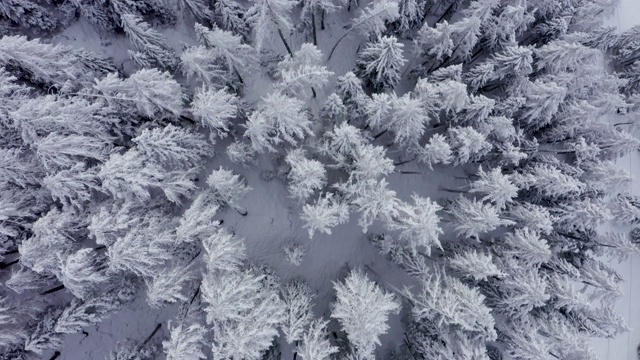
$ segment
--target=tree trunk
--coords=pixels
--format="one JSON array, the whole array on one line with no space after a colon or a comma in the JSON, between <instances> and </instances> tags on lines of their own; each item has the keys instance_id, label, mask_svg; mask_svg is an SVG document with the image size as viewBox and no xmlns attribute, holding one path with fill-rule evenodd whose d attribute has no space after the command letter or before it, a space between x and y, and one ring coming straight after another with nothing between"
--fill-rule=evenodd
<instances>
[{"instance_id":1,"label":"tree trunk","mask_svg":"<svg viewBox=\"0 0 640 360\"><path fill-rule=\"evenodd\" d=\"M1 262L0 263L0 269L4 269L16 264L17 263L19 262L19 258L7 263Z\"/></svg>"},{"instance_id":2,"label":"tree trunk","mask_svg":"<svg viewBox=\"0 0 640 360\"><path fill-rule=\"evenodd\" d=\"M54 355L50 358L50 360L54 360L58 358L61 354L59 351L55 351Z\"/></svg>"},{"instance_id":3,"label":"tree trunk","mask_svg":"<svg viewBox=\"0 0 640 360\"><path fill-rule=\"evenodd\" d=\"M323 8L321 15L321 30L325 30L325 16L326 12Z\"/></svg>"},{"instance_id":4,"label":"tree trunk","mask_svg":"<svg viewBox=\"0 0 640 360\"><path fill-rule=\"evenodd\" d=\"M249 213L245 210L240 208L234 207L233 208L236 212L242 216L247 216L248 214Z\"/></svg>"},{"instance_id":5,"label":"tree trunk","mask_svg":"<svg viewBox=\"0 0 640 360\"><path fill-rule=\"evenodd\" d=\"M438 189L441 191L452 193L464 194L468 193L466 191L462 190L451 189L440 186L439 187Z\"/></svg>"},{"instance_id":6,"label":"tree trunk","mask_svg":"<svg viewBox=\"0 0 640 360\"><path fill-rule=\"evenodd\" d=\"M19 253L19 250L17 249L13 249L15 250L12 250L2 254L2 256L5 256Z\"/></svg>"},{"instance_id":7,"label":"tree trunk","mask_svg":"<svg viewBox=\"0 0 640 360\"><path fill-rule=\"evenodd\" d=\"M386 133L389 130L383 130L383 131L374 136L373 140L374 139L375 140L377 139Z\"/></svg>"},{"instance_id":8,"label":"tree trunk","mask_svg":"<svg viewBox=\"0 0 640 360\"><path fill-rule=\"evenodd\" d=\"M241 84L244 84L244 81L240 74L235 66L234 65L233 70L234 72Z\"/></svg>"},{"instance_id":9,"label":"tree trunk","mask_svg":"<svg viewBox=\"0 0 640 360\"><path fill-rule=\"evenodd\" d=\"M312 31L313 43L316 47L318 45L317 38L316 24L315 15L315 11L312 11L311 14L311 21Z\"/></svg>"},{"instance_id":10,"label":"tree trunk","mask_svg":"<svg viewBox=\"0 0 640 360\"><path fill-rule=\"evenodd\" d=\"M62 284L60 285L45 291L39 294L41 295L45 295L49 294L54 293L63 289L65 289L65 286Z\"/></svg>"},{"instance_id":11,"label":"tree trunk","mask_svg":"<svg viewBox=\"0 0 640 360\"><path fill-rule=\"evenodd\" d=\"M138 351L142 350L147 343L152 339L161 328L162 327L162 323L158 323L152 333L148 336L138 348L137 352Z\"/></svg>"},{"instance_id":12,"label":"tree trunk","mask_svg":"<svg viewBox=\"0 0 640 360\"><path fill-rule=\"evenodd\" d=\"M414 158L398 162L393 164L395 166L399 166L413 161L417 159L417 157L412 157Z\"/></svg>"},{"instance_id":13,"label":"tree trunk","mask_svg":"<svg viewBox=\"0 0 640 360\"><path fill-rule=\"evenodd\" d=\"M293 58L293 54L291 49L284 36L280 28L277 29L277 30L280 37L287 51L292 58Z\"/></svg>"}]
</instances>

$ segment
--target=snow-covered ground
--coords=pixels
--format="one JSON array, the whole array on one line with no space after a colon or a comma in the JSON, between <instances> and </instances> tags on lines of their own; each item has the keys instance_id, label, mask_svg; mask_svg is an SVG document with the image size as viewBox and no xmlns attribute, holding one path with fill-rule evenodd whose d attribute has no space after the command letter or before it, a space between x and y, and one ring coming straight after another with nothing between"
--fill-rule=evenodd
<instances>
[{"instance_id":1,"label":"snow-covered ground","mask_svg":"<svg viewBox=\"0 0 640 360\"><path fill-rule=\"evenodd\" d=\"M610 260L609 264L624 278L624 296L616 304L615 310L624 317L630 330L612 339L599 339L594 341L594 348L599 358L605 360L636 360L638 356L637 349L640 344L640 256L633 256L628 260L619 264L616 260ZM640 0L622 0L622 4L614 16L610 21L610 25L616 26L622 31L640 23ZM634 177L632 192L640 195L640 154L633 153L618 160L618 164L626 168Z\"/></svg>"}]
</instances>

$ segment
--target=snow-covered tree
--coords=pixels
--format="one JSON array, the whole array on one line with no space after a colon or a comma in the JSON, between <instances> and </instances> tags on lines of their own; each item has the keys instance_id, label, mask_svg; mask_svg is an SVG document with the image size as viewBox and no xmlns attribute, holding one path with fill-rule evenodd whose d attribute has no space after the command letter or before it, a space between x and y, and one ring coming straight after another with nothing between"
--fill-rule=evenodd
<instances>
[{"instance_id":1,"label":"snow-covered tree","mask_svg":"<svg viewBox=\"0 0 640 360\"><path fill-rule=\"evenodd\" d=\"M485 136L471 127L454 127L448 129L449 144L454 155L454 165L463 164L469 162L475 162L479 161L490 152L493 147L492 144L487 141Z\"/></svg>"},{"instance_id":2,"label":"snow-covered tree","mask_svg":"<svg viewBox=\"0 0 640 360\"><path fill-rule=\"evenodd\" d=\"M195 95L190 109L194 116L200 120L201 124L211 130L216 130L219 137L226 137L230 130L230 120L234 119L238 114L239 110L239 100L236 95L229 93L226 89L214 90L208 88L202 87Z\"/></svg>"},{"instance_id":3,"label":"snow-covered tree","mask_svg":"<svg viewBox=\"0 0 640 360\"><path fill-rule=\"evenodd\" d=\"M550 213L548 209L539 205L523 202L510 206L507 212L507 217L511 220L516 222L518 226L530 229L548 235L553 231L553 225L555 218Z\"/></svg>"},{"instance_id":4,"label":"snow-covered tree","mask_svg":"<svg viewBox=\"0 0 640 360\"><path fill-rule=\"evenodd\" d=\"M614 221L619 224L630 224L632 225L640 223L640 202L638 198L630 196L619 195L618 194L610 203L608 207L610 210Z\"/></svg>"},{"instance_id":5,"label":"snow-covered tree","mask_svg":"<svg viewBox=\"0 0 640 360\"><path fill-rule=\"evenodd\" d=\"M182 90L180 84L175 81L169 72L162 72L156 69L143 69L136 72L124 80L119 78L115 73L110 74L103 78L95 81L93 89L97 92L96 96L115 108L119 114L133 113L153 119L171 117L175 118L180 116L183 111L185 95Z\"/></svg>"},{"instance_id":6,"label":"snow-covered tree","mask_svg":"<svg viewBox=\"0 0 640 360\"><path fill-rule=\"evenodd\" d=\"M328 334L326 328L328 322L320 319L321 320L314 320L310 323L307 331L303 335L300 343L296 349L297 354L304 360L329 360L333 354L338 353L338 347L332 346L328 338Z\"/></svg>"},{"instance_id":7,"label":"snow-covered tree","mask_svg":"<svg viewBox=\"0 0 640 360\"><path fill-rule=\"evenodd\" d=\"M122 155L114 153L102 167L98 175L102 181L102 188L108 193L118 198L142 201L150 199L152 188L160 188L168 199L173 202L178 203L185 197L189 197L196 187L190 177L194 175L194 168L187 171L181 170L167 170L147 158L136 149L131 149Z\"/></svg>"},{"instance_id":8,"label":"snow-covered tree","mask_svg":"<svg viewBox=\"0 0 640 360\"><path fill-rule=\"evenodd\" d=\"M503 175L501 168L495 168L488 172L485 172L480 165L477 174L479 178L471 183L469 193L477 193L485 195L482 199L484 201L490 201L500 209L504 209L508 204L512 203L518 194L518 187L511 182L508 175Z\"/></svg>"},{"instance_id":9,"label":"snow-covered tree","mask_svg":"<svg viewBox=\"0 0 640 360\"><path fill-rule=\"evenodd\" d=\"M546 262L550 260L552 253L546 241L540 237L538 233L527 228L520 228L522 229L517 229L512 233L508 233L505 237L504 242L508 249L504 250L504 254L513 256L527 266L534 267Z\"/></svg>"},{"instance_id":10,"label":"snow-covered tree","mask_svg":"<svg viewBox=\"0 0 640 360\"><path fill-rule=\"evenodd\" d=\"M99 168L95 166L87 169L84 163L78 163L69 169L62 170L52 175L48 175L42 179L42 183L51 194L52 198L56 199L63 204L73 206L79 209L83 209L92 199L94 194L100 190L97 174L98 174Z\"/></svg>"},{"instance_id":11,"label":"snow-covered tree","mask_svg":"<svg viewBox=\"0 0 640 360\"><path fill-rule=\"evenodd\" d=\"M211 30L199 24L195 24L196 36L201 43L211 49L213 58L223 65L228 73L227 77L237 76L239 81L243 83L244 81L240 73L248 73L254 66L256 60L255 49L249 45L243 43L241 35L235 34L230 31L226 31L215 27Z\"/></svg>"},{"instance_id":12,"label":"snow-covered tree","mask_svg":"<svg viewBox=\"0 0 640 360\"><path fill-rule=\"evenodd\" d=\"M277 92L266 95L256 110L251 114L246 124L246 131L244 136L250 139L255 151L262 152L266 149L270 151L276 151L275 145L279 145L285 141L293 145L297 145L297 139L304 139L307 134L311 134L311 123L305 110L303 101Z\"/></svg>"},{"instance_id":13,"label":"snow-covered tree","mask_svg":"<svg viewBox=\"0 0 640 360\"><path fill-rule=\"evenodd\" d=\"M294 280L283 286L281 292L285 307L285 317L281 327L282 331L285 335L285 339L289 344L293 344L302 339L305 328L309 325L313 318L312 311L312 302L314 297L309 286L301 280Z\"/></svg>"},{"instance_id":14,"label":"snow-covered tree","mask_svg":"<svg viewBox=\"0 0 640 360\"><path fill-rule=\"evenodd\" d=\"M190 168L200 165L200 158L210 155L213 151L208 143L201 134L197 134L182 128L177 127L170 124L163 128L144 129L140 135L132 140L136 145L136 149L149 159L153 159L167 168L174 166L181 168Z\"/></svg>"},{"instance_id":15,"label":"snow-covered tree","mask_svg":"<svg viewBox=\"0 0 640 360\"><path fill-rule=\"evenodd\" d=\"M299 148L289 152L284 160L291 168L287 176L289 180L289 191L294 198L300 201L304 201L316 191L322 189L326 183L326 171L323 165L320 161L306 158L304 150Z\"/></svg>"},{"instance_id":16,"label":"snow-covered tree","mask_svg":"<svg viewBox=\"0 0 640 360\"><path fill-rule=\"evenodd\" d=\"M207 323L212 325L214 334L213 338L212 351L216 360L229 359L260 359L262 352L270 346L272 339L278 335L277 326L281 324L285 316L285 308L276 291L268 287L263 283L264 275L256 275L249 271L237 271L235 272L221 272L214 274L209 273L204 277L201 287L202 298L206 306L204 307Z\"/></svg>"},{"instance_id":17,"label":"snow-covered tree","mask_svg":"<svg viewBox=\"0 0 640 360\"><path fill-rule=\"evenodd\" d=\"M587 198L583 200L578 200L570 203L562 204L559 207L552 209L559 225L566 229L576 229L580 231L584 231L588 229L594 229L598 226L607 222L613 219L611 212L600 201Z\"/></svg>"},{"instance_id":18,"label":"snow-covered tree","mask_svg":"<svg viewBox=\"0 0 640 360\"><path fill-rule=\"evenodd\" d=\"M218 229L221 221L213 220L219 209L219 206L213 191L203 190L194 200L189 207L183 214L179 221L179 225L176 229L176 233L180 241L189 242L197 241L199 239L204 239Z\"/></svg>"},{"instance_id":19,"label":"snow-covered tree","mask_svg":"<svg viewBox=\"0 0 640 360\"><path fill-rule=\"evenodd\" d=\"M106 271L108 267L105 256L96 250L89 248L85 248L79 250L72 254L62 261L60 271L60 279L64 286L75 296L80 299L85 299L99 288L100 285L109 279Z\"/></svg>"},{"instance_id":20,"label":"snow-covered tree","mask_svg":"<svg viewBox=\"0 0 640 360\"><path fill-rule=\"evenodd\" d=\"M135 283L130 280L125 278L118 281L117 286L112 285L106 288L104 292L97 293L92 296L82 300L75 298L66 306L55 322L55 332L65 334L72 334L80 331L85 327L91 326L100 322L122 308L122 306L131 301L135 298L136 292Z\"/></svg>"},{"instance_id":21,"label":"snow-covered tree","mask_svg":"<svg viewBox=\"0 0 640 360\"><path fill-rule=\"evenodd\" d=\"M334 193L326 193L324 196L320 196L314 204L305 204L303 207L303 211L301 218L305 223L304 227L309 229L309 237L312 238L316 230L322 233L331 234L331 228L348 221L349 213L349 209L347 204L334 197Z\"/></svg>"},{"instance_id":22,"label":"snow-covered tree","mask_svg":"<svg viewBox=\"0 0 640 360\"><path fill-rule=\"evenodd\" d=\"M186 48L180 57L180 66L182 73L186 75L187 79L191 79L198 80L210 87L220 87L226 83L230 83L230 78L227 77L227 72L218 64L214 55L214 50L201 45Z\"/></svg>"},{"instance_id":23,"label":"snow-covered tree","mask_svg":"<svg viewBox=\"0 0 640 360\"><path fill-rule=\"evenodd\" d=\"M43 313L39 321L31 331L24 344L24 349L31 352L42 355L46 350L58 348L62 345L64 336L63 334L55 331L56 320L60 313L60 311L52 308Z\"/></svg>"},{"instance_id":24,"label":"snow-covered tree","mask_svg":"<svg viewBox=\"0 0 640 360\"><path fill-rule=\"evenodd\" d=\"M36 157L29 153L18 149L0 148L0 180L4 184L11 183L22 188L27 188L39 184L40 179L44 176L44 170Z\"/></svg>"},{"instance_id":25,"label":"snow-covered tree","mask_svg":"<svg viewBox=\"0 0 640 360\"><path fill-rule=\"evenodd\" d=\"M325 14L329 14L335 12L340 8L341 2L337 4L332 0L306 0L302 2L302 8L300 14L300 18L306 26L311 27L313 41L314 45L318 46L317 35L317 22L321 21L321 29L324 29L324 18Z\"/></svg>"},{"instance_id":26,"label":"snow-covered tree","mask_svg":"<svg viewBox=\"0 0 640 360\"><path fill-rule=\"evenodd\" d=\"M223 228L222 228L202 240L202 244L205 251L205 257L204 261L209 272L213 272L217 270L222 271L234 272L240 269L246 257L246 250L243 240L238 238L234 235Z\"/></svg>"},{"instance_id":27,"label":"snow-covered tree","mask_svg":"<svg viewBox=\"0 0 640 360\"><path fill-rule=\"evenodd\" d=\"M193 16L196 20L201 22L204 21L213 23L214 19L214 15L212 9L210 9L207 0L178 0L177 3L178 7L183 10L188 10Z\"/></svg>"},{"instance_id":28,"label":"snow-covered tree","mask_svg":"<svg viewBox=\"0 0 640 360\"><path fill-rule=\"evenodd\" d=\"M112 148L112 144L108 142L90 136L78 135L65 135L54 132L36 141L34 145L36 155L47 170L51 172L55 172L60 170L69 169L82 160L104 162L109 158L109 153Z\"/></svg>"},{"instance_id":29,"label":"snow-covered tree","mask_svg":"<svg viewBox=\"0 0 640 360\"><path fill-rule=\"evenodd\" d=\"M165 69L173 69L177 64L177 58L175 52L168 47L166 38L160 33L151 28L151 26L138 16L130 14L125 14L121 16L121 24L128 38L138 51L134 52L129 50L130 57L139 65L146 68L159 67Z\"/></svg>"},{"instance_id":30,"label":"snow-covered tree","mask_svg":"<svg viewBox=\"0 0 640 360\"><path fill-rule=\"evenodd\" d=\"M220 0L213 4L216 17L218 18L222 27L238 35L246 35L248 31L246 22L245 21L245 11L244 7L234 0Z\"/></svg>"},{"instance_id":31,"label":"snow-covered tree","mask_svg":"<svg viewBox=\"0 0 640 360\"><path fill-rule=\"evenodd\" d=\"M278 70L281 77L281 82L275 86L276 88L302 98L309 97L309 92L310 89L314 98L316 89L323 88L327 83L333 72L329 71L324 64L321 51L314 45L305 42L293 55L287 55L278 65Z\"/></svg>"},{"instance_id":32,"label":"snow-covered tree","mask_svg":"<svg viewBox=\"0 0 640 360\"><path fill-rule=\"evenodd\" d=\"M233 174L232 170L226 170L221 167L219 169L212 172L207 179L207 184L214 190L216 199L221 206L229 206L243 216L247 215L247 211L239 207L238 202L244 195L252 189L248 186L244 178L237 174Z\"/></svg>"},{"instance_id":33,"label":"snow-covered tree","mask_svg":"<svg viewBox=\"0 0 640 360\"><path fill-rule=\"evenodd\" d=\"M384 36L374 43L370 43L361 51L356 65L357 67L356 73L361 77L370 81L375 91L381 91L385 89L393 89L400 79L402 69L407 60L402 56L404 44L398 42L396 37L389 36Z\"/></svg>"},{"instance_id":34,"label":"snow-covered tree","mask_svg":"<svg viewBox=\"0 0 640 360\"><path fill-rule=\"evenodd\" d=\"M418 153L418 161L425 163L432 170L434 164L447 164L451 162L453 158L451 147L444 136L440 134L434 134Z\"/></svg>"},{"instance_id":35,"label":"snow-covered tree","mask_svg":"<svg viewBox=\"0 0 640 360\"><path fill-rule=\"evenodd\" d=\"M170 338L162 343L163 349L168 360L193 360L208 359L204 352L206 330L201 324L193 323L188 325L181 322L172 327L169 320L168 325L170 333Z\"/></svg>"},{"instance_id":36,"label":"snow-covered tree","mask_svg":"<svg viewBox=\"0 0 640 360\"><path fill-rule=\"evenodd\" d=\"M392 294L384 291L360 271L352 271L343 282L334 283L337 301L333 304L331 317L337 319L346 333L350 343L355 347L357 359L374 359L375 348L380 345L379 336L386 333L389 328L387 322L390 314L398 313L400 309L400 303Z\"/></svg>"},{"instance_id":37,"label":"snow-covered tree","mask_svg":"<svg viewBox=\"0 0 640 360\"><path fill-rule=\"evenodd\" d=\"M107 254L109 261L109 270L112 272L131 272L137 275L150 277L157 272L159 267L171 259L171 255L168 249L168 245L173 243L174 239L170 234L162 233L151 233L159 230L153 229L142 229L128 233L107 248Z\"/></svg>"},{"instance_id":38,"label":"snow-covered tree","mask_svg":"<svg viewBox=\"0 0 640 360\"><path fill-rule=\"evenodd\" d=\"M156 308L160 307L166 304L172 304L180 301L184 302L189 300L189 296L186 293L190 283L196 279L196 276L191 265L180 264L178 263L158 271L154 273L150 279L145 279L147 287L147 302L151 307Z\"/></svg>"},{"instance_id":39,"label":"snow-covered tree","mask_svg":"<svg viewBox=\"0 0 640 360\"><path fill-rule=\"evenodd\" d=\"M453 257L449 260L447 264L449 267L462 274L462 277L471 278L477 281L486 281L492 277L502 277L505 275L492 261L492 257L490 254L486 254L479 252L475 250L469 250L459 253L455 253Z\"/></svg>"},{"instance_id":40,"label":"snow-covered tree","mask_svg":"<svg viewBox=\"0 0 640 360\"><path fill-rule=\"evenodd\" d=\"M273 31L277 31L283 43L287 49L289 55L293 55L291 50L283 34L283 30L288 32L293 26L291 22L290 15L291 11L296 4L294 0L255 0L251 8L247 10L245 18L246 22L251 26L255 37L255 47L258 52L263 48L265 42L271 38Z\"/></svg>"},{"instance_id":41,"label":"snow-covered tree","mask_svg":"<svg viewBox=\"0 0 640 360\"><path fill-rule=\"evenodd\" d=\"M510 220L507 220L500 217L499 209L490 204L480 202L475 199L471 200L460 195L447 210L455 227L456 234L479 239L479 235L492 231L503 225L510 225L514 223Z\"/></svg>"},{"instance_id":42,"label":"snow-covered tree","mask_svg":"<svg viewBox=\"0 0 640 360\"><path fill-rule=\"evenodd\" d=\"M5 36L0 39L0 64L4 66L10 64L20 70L21 76L37 84L45 86L53 86L59 89L73 87L81 83L90 83L98 74L92 71L72 47L59 44L54 45L43 43L37 38L29 41L26 36ZM92 57L98 59L97 54ZM3 1L3 5L8 4Z\"/></svg>"},{"instance_id":43,"label":"snow-covered tree","mask_svg":"<svg viewBox=\"0 0 640 360\"><path fill-rule=\"evenodd\" d=\"M396 197L396 192L387 187L388 183L384 178L378 181L371 179L361 184L357 185L357 188L349 187L345 189L347 193L352 192L353 199L351 204L356 205L361 216L358 222L365 233L370 225L372 225L375 220L379 218L385 221L389 221L399 215L400 202Z\"/></svg>"},{"instance_id":44,"label":"snow-covered tree","mask_svg":"<svg viewBox=\"0 0 640 360\"><path fill-rule=\"evenodd\" d=\"M398 208L399 215L395 217L387 225L390 229L395 230L400 232L400 239L406 241L413 252L417 253L418 247L426 249L426 253L430 254L431 250L431 246L442 247L438 236L444 233L439 226L440 219L436 213L443 208L428 198L423 198L413 193L412 198L414 205L401 203Z\"/></svg>"},{"instance_id":45,"label":"snow-covered tree","mask_svg":"<svg viewBox=\"0 0 640 360\"><path fill-rule=\"evenodd\" d=\"M357 31L367 40L380 38L386 29L386 23L395 21L399 16L399 12L398 3L393 0L377 0L372 2L365 8L360 11L358 16L352 22L352 24L336 42L329 54L327 59L330 59L341 41L353 31Z\"/></svg>"},{"instance_id":46,"label":"snow-covered tree","mask_svg":"<svg viewBox=\"0 0 640 360\"><path fill-rule=\"evenodd\" d=\"M42 31L50 31L56 28L59 24L55 17L49 10L36 2L24 0L8 0L0 4L0 16L18 25Z\"/></svg>"},{"instance_id":47,"label":"snow-covered tree","mask_svg":"<svg viewBox=\"0 0 640 360\"><path fill-rule=\"evenodd\" d=\"M255 161L256 151L251 145L241 141L233 141L227 148L225 152L230 161L239 164L246 165Z\"/></svg>"}]
</instances>

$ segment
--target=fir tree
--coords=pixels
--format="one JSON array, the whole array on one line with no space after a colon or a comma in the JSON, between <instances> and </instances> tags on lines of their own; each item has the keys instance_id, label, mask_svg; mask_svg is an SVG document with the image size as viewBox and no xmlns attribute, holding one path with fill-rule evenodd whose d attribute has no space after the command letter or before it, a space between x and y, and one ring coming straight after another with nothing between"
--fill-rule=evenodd
<instances>
[{"instance_id":1,"label":"fir tree","mask_svg":"<svg viewBox=\"0 0 640 360\"><path fill-rule=\"evenodd\" d=\"M401 71L406 61L402 55L404 45L397 42L397 38L393 37L384 36L374 43L369 43L365 49L360 54L357 64L357 73L360 77L365 78L371 83L375 91L380 91L386 89L392 89L399 82L401 75Z\"/></svg>"}]
</instances>

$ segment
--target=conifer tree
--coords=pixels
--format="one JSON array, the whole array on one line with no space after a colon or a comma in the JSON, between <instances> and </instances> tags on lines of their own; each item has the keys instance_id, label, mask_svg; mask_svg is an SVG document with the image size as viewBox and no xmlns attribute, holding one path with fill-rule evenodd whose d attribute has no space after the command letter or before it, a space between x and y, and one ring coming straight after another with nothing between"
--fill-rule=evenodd
<instances>
[{"instance_id":1,"label":"conifer tree","mask_svg":"<svg viewBox=\"0 0 640 360\"><path fill-rule=\"evenodd\" d=\"M238 202L251 188L246 185L246 181L238 175L229 170L225 170L221 166L218 170L214 170L207 179L207 184L214 190L216 201L222 206L229 206L243 216L247 215L246 211L239 207Z\"/></svg>"},{"instance_id":2,"label":"conifer tree","mask_svg":"<svg viewBox=\"0 0 640 360\"><path fill-rule=\"evenodd\" d=\"M357 62L357 74L361 77L367 79L372 85L375 91L380 91L386 89L392 89L399 82L401 75L401 71L406 61L402 54L404 45L397 42L397 38L394 37L384 36L374 43L370 43L362 51Z\"/></svg>"},{"instance_id":3,"label":"conifer tree","mask_svg":"<svg viewBox=\"0 0 640 360\"><path fill-rule=\"evenodd\" d=\"M255 0L251 8L247 11L245 20L252 28L255 38L255 47L258 52L263 48L264 44L270 37L274 31L277 31L279 36L288 52L290 56L294 56L283 34L283 30L288 32L293 27L290 17L291 9L295 6L295 2L291 0Z\"/></svg>"},{"instance_id":4,"label":"conifer tree","mask_svg":"<svg viewBox=\"0 0 640 360\"><path fill-rule=\"evenodd\" d=\"M136 63L142 67L147 68L159 67L165 69L173 69L177 64L177 59L175 53L167 45L167 39L160 33L152 29L150 25L137 16L129 14L124 14L121 18L122 27L130 40L137 50L137 52L129 51L129 55Z\"/></svg>"},{"instance_id":5,"label":"conifer tree","mask_svg":"<svg viewBox=\"0 0 640 360\"><path fill-rule=\"evenodd\" d=\"M294 198L300 201L305 201L309 196L313 195L314 191L322 189L326 183L326 171L322 163L316 160L311 160L306 158L305 153L303 149L298 148L288 153L284 161L291 167L288 176L289 182L289 191Z\"/></svg>"},{"instance_id":6,"label":"conifer tree","mask_svg":"<svg viewBox=\"0 0 640 360\"><path fill-rule=\"evenodd\" d=\"M334 283L337 301L333 305L331 317L337 319L340 323L342 328L347 334L348 339L355 349L355 355L357 359L373 359L376 346L380 345L379 336L387 332L389 328L387 322L390 314L398 313L400 309L400 304L391 293L387 293L362 273L357 271L352 271L344 282Z\"/></svg>"}]
</instances>

